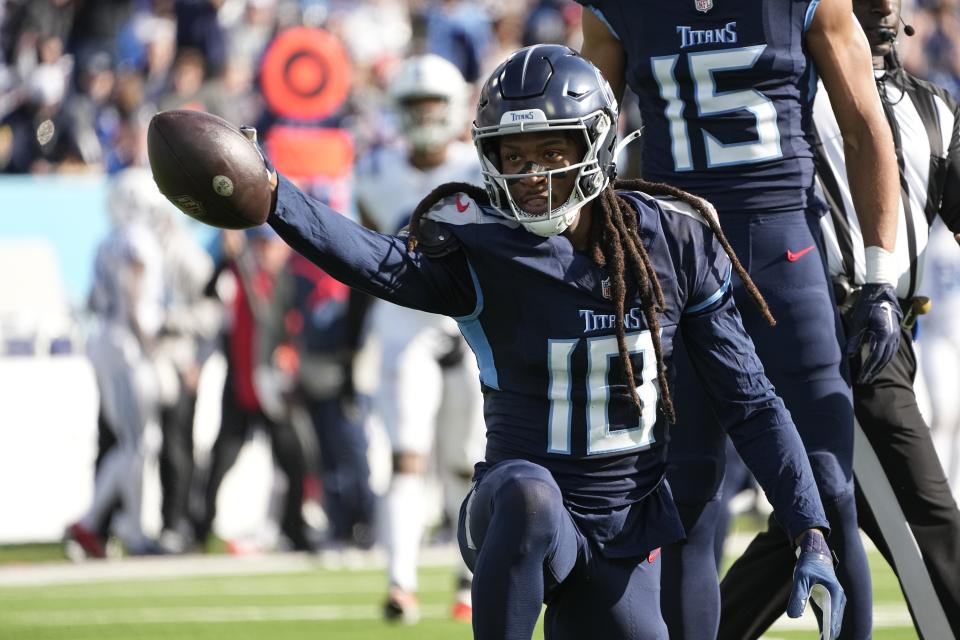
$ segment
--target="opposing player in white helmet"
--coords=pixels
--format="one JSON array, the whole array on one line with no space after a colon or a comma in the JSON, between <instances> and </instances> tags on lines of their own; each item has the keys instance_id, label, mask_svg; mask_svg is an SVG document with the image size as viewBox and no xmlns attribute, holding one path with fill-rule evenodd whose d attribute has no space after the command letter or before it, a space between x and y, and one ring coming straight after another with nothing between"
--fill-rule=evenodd
<instances>
[{"instance_id":1,"label":"opposing player in white helmet","mask_svg":"<svg viewBox=\"0 0 960 640\"><path fill-rule=\"evenodd\" d=\"M452 523L457 521L458 506L466 493L474 464L483 456L485 434L478 372L454 320L377 301L371 313L370 330L381 345L379 384L373 401L390 437L393 454L393 476L386 500L384 534L389 557L389 593L385 608L386 618L413 623L418 618L416 565L425 523L425 477L429 456L436 446L444 494L444 505ZM466 129L469 88L454 65L435 54L412 57L401 65L389 86L389 96L398 118L404 146L378 149L359 161L357 172L357 206L365 225L385 233L394 233L404 226L423 194L446 182L480 182L480 169L473 146L459 139ZM463 565L454 617L470 619L470 573Z\"/></svg>"}]
</instances>

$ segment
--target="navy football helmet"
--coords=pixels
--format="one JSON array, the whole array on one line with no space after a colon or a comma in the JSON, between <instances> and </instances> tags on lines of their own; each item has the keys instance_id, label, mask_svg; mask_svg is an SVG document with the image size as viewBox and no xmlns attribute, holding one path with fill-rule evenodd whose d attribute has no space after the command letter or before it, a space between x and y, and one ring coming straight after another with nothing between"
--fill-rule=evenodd
<instances>
[{"instance_id":1,"label":"navy football helmet","mask_svg":"<svg viewBox=\"0 0 960 640\"><path fill-rule=\"evenodd\" d=\"M482 89L472 130L473 140L479 156L486 189L495 208L507 217L515 219L531 232L544 236L560 234L575 220L577 213L584 204L597 196L615 176L615 150L617 138L618 105L609 84L596 67L572 49L559 45L535 45L516 51L493 72ZM526 174L505 174L501 172L498 141L501 136L547 130L567 130L583 132L586 151L581 161L559 169L537 168ZM508 190L509 181L531 176L545 176L548 182L548 206L546 212L536 215L523 211ZM573 191L564 202L554 202L553 197L553 178L571 171L578 171Z\"/></svg>"}]
</instances>

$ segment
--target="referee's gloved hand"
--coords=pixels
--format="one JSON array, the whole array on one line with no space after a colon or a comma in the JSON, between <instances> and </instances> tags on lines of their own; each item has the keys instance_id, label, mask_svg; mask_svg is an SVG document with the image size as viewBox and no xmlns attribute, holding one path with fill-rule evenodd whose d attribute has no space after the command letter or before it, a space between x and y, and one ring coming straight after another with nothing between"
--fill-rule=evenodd
<instances>
[{"instance_id":1,"label":"referee's gloved hand","mask_svg":"<svg viewBox=\"0 0 960 640\"><path fill-rule=\"evenodd\" d=\"M849 331L845 354L848 359L855 357L863 347L866 351L855 381L859 384L869 384L898 351L901 333L900 328L903 317L894 287L886 283L863 284L849 320Z\"/></svg>"},{"instance_id":2,"label":"referee's gloved hand","mask_svg":"<svg viewBox=\"0 0 960 640\"><path fill-rule=\"evenodd\" d=\"M835 574L831 552L822 533L816 530L811 530L802 534L797 550L798 557L793 576L793 588L788 602L787 613L790 618L799 618L803 613L808 597L812 598L814 603L821 610L821 640L835 640L839 635L841 629L846 599L844 592Z\"/></svg>"}]
</instances>

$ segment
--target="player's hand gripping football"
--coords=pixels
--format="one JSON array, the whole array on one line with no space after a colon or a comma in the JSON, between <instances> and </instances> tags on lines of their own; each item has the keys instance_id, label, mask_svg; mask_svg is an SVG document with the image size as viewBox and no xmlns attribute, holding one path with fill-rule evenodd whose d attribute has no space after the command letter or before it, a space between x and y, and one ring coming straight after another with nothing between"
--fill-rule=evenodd
<instances>
[{"instance_id":1,"label":"player's hand gripping football","mask_svg":"<svg viewBox=\"0 0 960 640\"><path fill-rule=\"evenodd\" d=\"M822 534L815 530L809 530L801 536L797 550L798 557L793 576L793 588L788 602L787 613L790 618L797 618L801 616L806 606L807 599L811 598L821 611L821 640L834 640L839 636L846 602L846 597L834 571L832 555Z\"/></svg>"},{"instance_id":2,"label":"player's hand gripping football","mask_svg":"<svg viewBox=\"0 0 960 640\"><path fill-rule=\"evenodd\" d=\"M227 121L208 113L188 110L168 110L154 115L148 128L147 139L148 154L154 179L161 192L184 213L206 224L225 229L246 229L263 224L274 209L276 197L277 176L255 141L255 130L242 131Z\"/></svg>"},{"instance_id":3,"label":"player's hand gripping football","mask_svg":"<svg viewBox=\"0 0 960 640\"><path fill-rule=\"evenodd\" d=\"M860 384L869 384L891 359L898 350L900 339L900 327L902 320L902 312L893 286L886 283L864 284L861 289L850 318L849 332L845 355L849 359L857 355L863 346L867 349L855 381Z\"/></svg>"},{"instance_id":4,"label":"player's hand gripping football","mask_svg":"<svg viewBox=\"0 0 960 640\"><path fill-rule=\"evenodd\" d=\"M278 174L261 147L258 141L258 133L255 127L243 124L240 128L241 133L253 144L264 163L271 189L275 191L278 184Z\"/></svg>"}]
</instances>

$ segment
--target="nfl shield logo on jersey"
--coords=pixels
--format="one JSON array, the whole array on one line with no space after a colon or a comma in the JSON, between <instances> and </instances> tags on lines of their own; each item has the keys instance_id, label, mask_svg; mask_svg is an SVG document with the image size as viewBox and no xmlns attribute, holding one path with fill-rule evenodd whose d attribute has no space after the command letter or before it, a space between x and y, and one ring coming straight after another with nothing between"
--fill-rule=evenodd
<instances>
[{"instance_id":1,"label":"nfl shield logo on jersey","mask_svg":"<svg viewBox=\"0 0 960 640\"><path fill-rule=\"evenodd\" d=\"M606 277L601 282L601 292L602 296L606 299L612 299L612 286L611 277Z\"/></svg>"},{"instance_id":2,"label":"nfl shield logo on jersey","mask_svg":"<svg viewBox=\"0 0 960 640\"><path fill-rule=\"evenodd\" d=\"M706 13L713 8L713 0L695 0L695 8L700 12Z\"/></svg>"}]
</instances>

